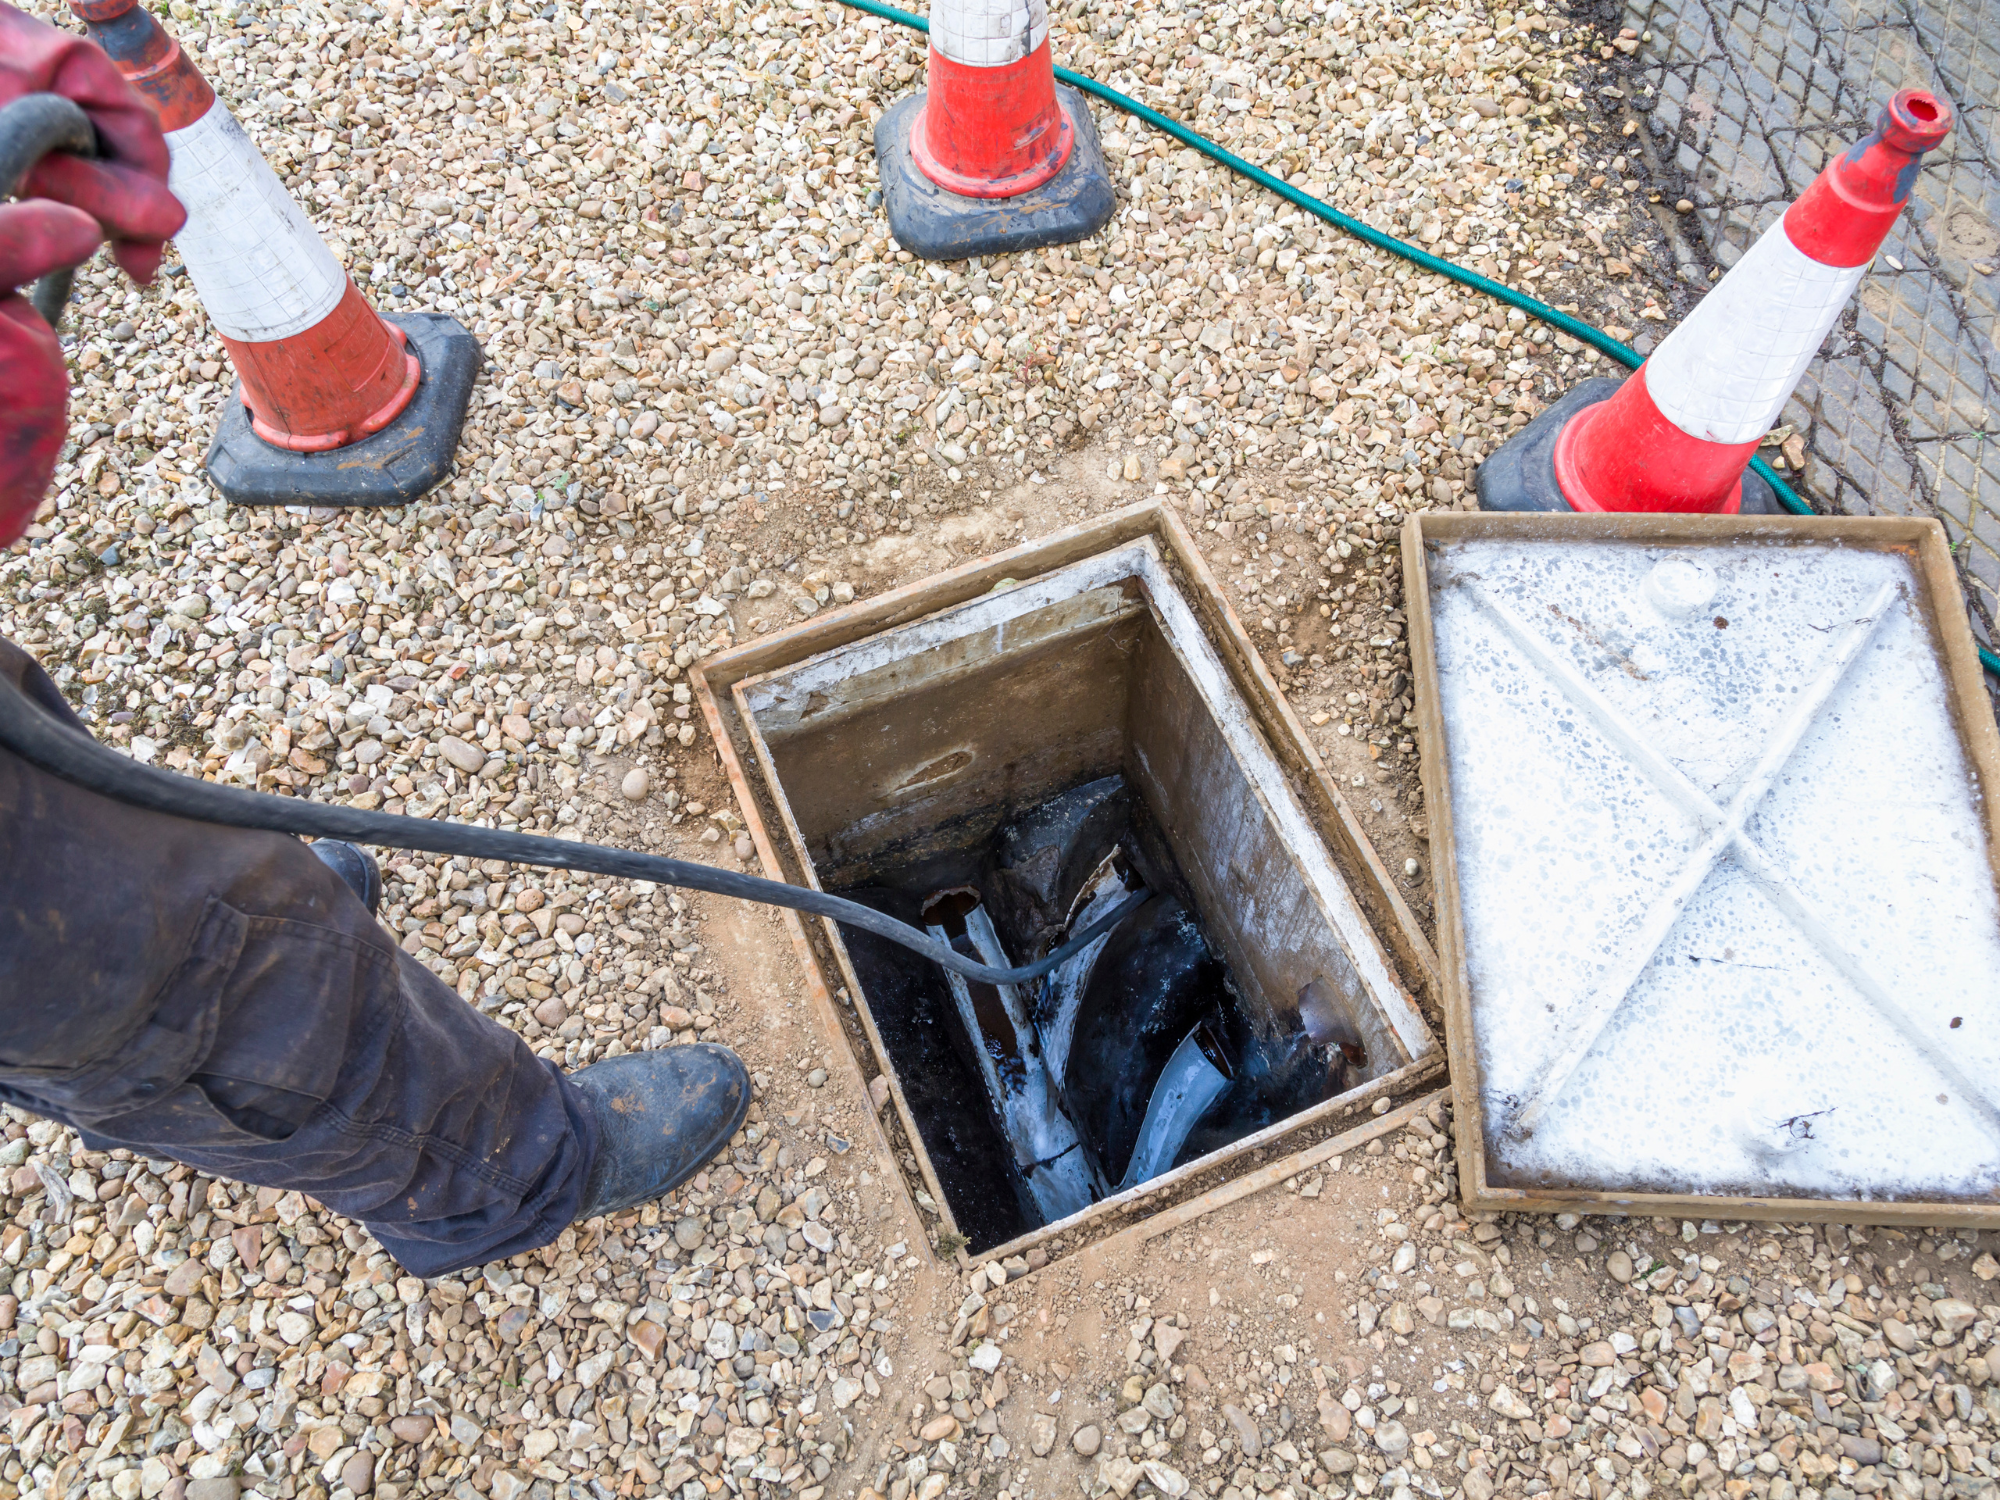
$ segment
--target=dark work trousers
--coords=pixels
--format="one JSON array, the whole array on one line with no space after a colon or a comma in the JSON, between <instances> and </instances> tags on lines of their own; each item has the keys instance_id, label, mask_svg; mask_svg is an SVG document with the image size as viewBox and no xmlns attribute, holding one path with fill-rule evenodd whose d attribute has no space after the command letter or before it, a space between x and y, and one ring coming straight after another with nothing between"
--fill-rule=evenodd
<instances>
[{"instance_id":1,"label":"dark work trousers","mask_svg":"<svg viewBox=\"0 0 2000 1500\"><path fill-rule=\"evenodd\" d=\"M363 1223L409 1272L426 1277L512 1255L551 1241L578 1211L599 1132L584 1096L510 1031L482 1015L397 946L344 883L294 836L217 827L131 808L67 784L0 750L0 1098L78 1128L96 1149L119 1147L178 1160L214 1176L302 1192ZM0 640L0 668L38 702L73 719L56 686L20 648Z\"/></svg>"}]
</instances>

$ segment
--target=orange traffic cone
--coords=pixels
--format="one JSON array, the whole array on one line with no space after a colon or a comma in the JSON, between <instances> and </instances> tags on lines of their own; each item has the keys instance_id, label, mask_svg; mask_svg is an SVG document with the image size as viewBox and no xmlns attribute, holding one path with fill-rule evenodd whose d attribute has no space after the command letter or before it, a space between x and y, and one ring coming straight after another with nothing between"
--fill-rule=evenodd
<instances>
[{"instance_id":1,"label":"orange traffic cone","mask_svg":"<svg viewBox=\"0 0 2000 1500\"><path fill-rule=\"evenodd\" d=\"M1477 485L1482 509L1531 510L1780 513L1774 492L1745 470L1758 444L1777 418L1909 198L1921 155L1940 144L1953 125L1950 108L1930 93L1905 89L1884 109L1874 133L1836 158L1633 374L1621 383L1595 379L1567 393L1479 467Z\"/></svg>"},{"instance_id":2,"label":"orange traffic cone","mask_svg":"<svg viewBox=\"0 0 2000 1500\"><path fill-rule=\"evenodd\" d=\"M171 156L169 184L189 215L175 242L205 311L224 341L238 377L238 401L226 407L207 459L210 476L227 499L244 504L397 505L413 499L447 476L482 354L474 338L451 317L420 313L385 321L367 301L235 119L175 40L134 0L71 0L92 36L159 113Z\"/></svg>"},{"instance_id":3,"label":"orange traffic cone","mask_svg":"<svg viewBox=\"0 0 2000 1500\"><path fill-rule=\"evenodd\" d=\"M886 212L897 244L926 259L951 259L1029 249L1086 239L1108 221L1115 207L1114 192L1090 112L1079 94L1055 83L1046 0L934 0L929 26L928 89L902 100L885 114L874 133Z\"/></svg>"}]
</instances>

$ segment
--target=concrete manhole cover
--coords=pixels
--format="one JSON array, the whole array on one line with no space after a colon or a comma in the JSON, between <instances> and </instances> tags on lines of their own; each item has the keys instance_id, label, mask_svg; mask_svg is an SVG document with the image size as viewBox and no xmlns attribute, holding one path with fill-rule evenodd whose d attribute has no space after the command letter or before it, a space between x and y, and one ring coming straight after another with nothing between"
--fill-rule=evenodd
<instances>
[{"instance_id":1,"label":"concrete manhole cover","mask_svg":"<svg viewBox=\"0 0 2000 1500\"><path fill-rule=\"evenodd\" d=\"M2000 1177L2000 913L1994 879L1991 718L1941 648L1940 597L1907 521L1826 532L1745 523L1623 517L1602 522L1666 528L1650 538L1568 528L1431 524L1423 557L1428 607L1422 639L1433 819L1445 803L1445 972L1462 952L1466 1032L1451 1039L1459 1090L1477 1085L1485 1184L1496 1191L1956 1204L1991 1215Z\"/></svg>"}]
</instances>

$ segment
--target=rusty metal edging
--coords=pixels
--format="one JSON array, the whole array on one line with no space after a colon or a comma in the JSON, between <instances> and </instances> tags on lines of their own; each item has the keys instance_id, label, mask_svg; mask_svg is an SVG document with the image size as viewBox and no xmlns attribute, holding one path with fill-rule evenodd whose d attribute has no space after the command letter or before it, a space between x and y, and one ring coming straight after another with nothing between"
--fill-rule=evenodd
<instances>
[{"instance_id":1,"label":"rusty metal edging","mask_svg":"<svg viewBox=\"0 0 2000 1500\"><path fill-rule=\"evenodd\" d=\"M1311 1131L1327 1120L1419 1082L1433 1059L1441 1070L1443 1052L1428 1027L1421 1027L1425 1042L1403 1067L1242 1138L1162 1176L1091 1205L1062 1220L1040 1226L1001 1245L969 1257L973 1265L1012 1254L1077 1231L1087 1231L1141 1203L1157 1201L1280 1140ZM769 746L752 710L749 693L771 675L794 670L803 663L795 663L734 681L730 694L742 738L747 741L764 776L764 794L786 830L794 859L804 879L817 889L823 886ZM945 1204L943 1213L953 1233L960 1232L889 1057L837 923L822 921L827 947L846 980L876 1065L887 1079L920 1171L931 1194ZM1142 537L1089 555L1101 559L1151 541L1146 550L1156 564L1162 561L1156 537ZM1369 924L1365 934L1376 946L1385 971L1395 977L1398 971ZM1026 579L1057 576L1088 559L1080 559ZM1149 599L1146 609L1159 620L1161 603ZM1194 627L1206 638L1214 628L1197 620ZM1185 604L1186 589L1175 586L1177 594ZM1170 645L1178 661L1181 649Z\"/></svg>"},{"instance_id":2,"label":"rusty metal edging","mask_svg":"<svg viewBox=\"0 0 2000 1500\"><path fill-rule=\"evenodd\" d=\"M1169 566L1193 582L1185 597L1282 769L1289 772L1309 822L1325 841L1377 940L1389 942L1392 972L1439 995L1437 959L1415 919L1179 519L1158 501L1148 501L992 556L977 559L710 657L689 668L689 680L767 877L816 886L801 846L788 862L770 835L768 817L785 824L796 847L798 834L737 688L746 680L968 602L1004 579L1035 577L1148 535L1165 544ZM825 965L832 960L855 999L856 1025L878 1068L888 1077L898 1117L944 1230L963 1241L832 923L824 953L797 912L781 914L807 976L808 993L826 1035L847 1038L835 1067L866 1098L868 1081ZM1444 1050L1426 1025L1427 1049L1404 1067L1233 1145L1226 1158L1195 1163L978 1256L981 1263L1093 1223L1225 1165L1229 1159L1374 1099L1420 1086L1443 1070ZM880 1116L868 1110L876 1152L920 1224L926 1222ZM758 787L747 773L746 759L754 761L769 786ZM1226 1182L1188 1202L1205 1204L1231 1185ZM1315 1145L1284 1159L1294 1162L1321 1148Z\"/></svg>"}]
</instances>

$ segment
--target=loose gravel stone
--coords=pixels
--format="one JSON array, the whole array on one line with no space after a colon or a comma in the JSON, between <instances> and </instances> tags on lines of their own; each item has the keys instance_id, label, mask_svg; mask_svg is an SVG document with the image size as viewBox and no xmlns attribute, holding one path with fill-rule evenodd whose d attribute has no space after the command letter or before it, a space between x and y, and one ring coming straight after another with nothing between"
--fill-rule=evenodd
<instances>
[{"instance_id":1,"label":"loose gravel stone","mask_svg":"<svg viewBox=\"0 0 2000 1500\"><path fill-rule=\"evenodd\" d=\"M439 740L438 749L440 754L455 767L469 774L477 772L484 767L486 756L480 749L453 735L446 735Z\"/></svg>"},{"instance_id":2,"label":"loose gravel stone","mask_svg":"<svg viewBox=\"0 0 2000 1500\"><path fill-rule=\"evenodd\" d=\"M1057 1435L1057 1420L1053 1415L1037 1412L1030 1421L1030 1449L1036 1457L1046 1457L1053 1449Z\"/></svg>"},{"instance_id":3,"label":"loose gravel stone","mask_svg":"<svg viewBox=\"0 0 2000 1500\"><path fill-rule=\"evenodd\" d=\"M371 1453L361 1452L350 1457L340 1471L341 1482L355 1495L367 1495L373 1491L375 1461Z\"/></svg>"}]
</instances>

